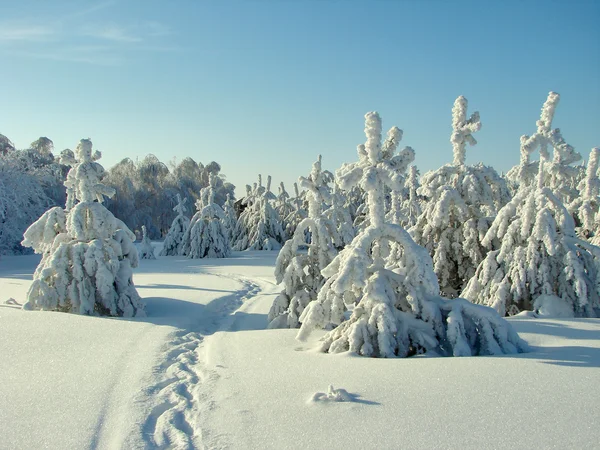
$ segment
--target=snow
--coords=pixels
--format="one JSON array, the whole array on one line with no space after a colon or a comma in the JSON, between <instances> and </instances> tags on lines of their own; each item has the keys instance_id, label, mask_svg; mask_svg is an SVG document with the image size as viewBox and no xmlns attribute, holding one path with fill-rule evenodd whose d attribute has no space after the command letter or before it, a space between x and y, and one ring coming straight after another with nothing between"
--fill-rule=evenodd
<instances>
[{"instance_id":1,"label":"snow","mask_svg":"<svg viewBox=\"0 0 600 450\"><path fill-rule=\"evenodd\" d=\"M295 340L296 329L267 330L267 313L278 291L273 274L277 251L244 251L222 259L191 259L175 256L142 261L133 278L146 306L147 318L124 319L21 310L10 298L22 305L40 255L5 257L0 261L0 448L230 448L234 449L337 448L467 448L595 448L600 437L600 391L600 319L553 319L522 316L508 320L533 351L524 354L488 357L442 358L421 355L410 358L372 359L347 354L325 355L314 350L325 331L316 331L306 343ZM349 401L308 401L318 392L346 394Z\"/></svg>"}]
</instances>

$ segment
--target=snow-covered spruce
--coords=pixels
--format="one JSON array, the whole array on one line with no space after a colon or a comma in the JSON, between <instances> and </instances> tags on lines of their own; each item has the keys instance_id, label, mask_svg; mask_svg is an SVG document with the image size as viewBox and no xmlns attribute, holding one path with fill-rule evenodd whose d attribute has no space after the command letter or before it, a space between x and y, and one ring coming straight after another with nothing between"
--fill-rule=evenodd
<instances>
[{"instance_id":1,"label":"snow-covered spruce","mask_svg":"<svg viewBox=\"0 0 600 450\"><path fill-rule=\"evenodd\" d=\"M497 245L498 250L490 252L481 264L463 292L464 297L475 303L491 306L502 315L517 313L524 310L543 311L550 304L561 304L575 317L597 317L600 311L599 280L599 263L600 249L576 237L573 219L561 201L543 182L543 153L540 162L537 189L521 189L509 204L501 209L482 243L489 248Z\"/></svg>"},{"instance_id":2,"label":"snow-covered spruce","mask_svg":"<svg viewBox=\"0 0 600 450\"><path fill-rule=\"evenodd\" d=\"M262 179L259 174L259 184L255 185L250 194L246 200L246 208L239 217L234 234L235 238L232 246L234 250L238 251L247 250L280 250L282 245L286 240L286 236L282 226L282 222L276 210L270 202L276 198L270 190L271 176L268 176L267 187L262 186Z\"/></svg>"},{"instance_id":3,"label":"snow-covered spruce","mask_svg":"<svg viewBox=\"0 0 600 450\"><path fill-rule=\"evenodd\" d=\"M146 225L142 225L142 240L139 247L138 253L140 259L149 259L151 260L156 259L153 246L148 236L147 230L145 226Z\"/></svg>"},{"instance_id":4,"label":"snow-covered spruce","mask_svg":"<svg viewBox=\"0 0 600 450\"><path fill-rule=\"evenodd\" d=\"M217 180L215 175L210 174L209 181L209 185L201 190L200 195L200 199L196 202L197 212L192 218L188 227L183 237L181 245L181 255L196 259L208 257L209 258L221 258L228 257L231 250L228 236L229 232L224 223L224 213L222 208L214 202L215 189Z\"/></svg>"},{"instance_id":5,"label":"snow-covered spruce","mask_svg":"<svg viewBox=\"0 0 600 450\"><path fill-rule=\"evenodd\" d=\"M417 167L413 165L414 166L410 166L409 173L406 179L404 187L406 194L400 205L400 214L401 220L400 225L407 229L415 225L418 218L422 213L421 201L417 193L417 191L420 185L419 183L418 176L419 176Z\"/></svg>"},{"instance_id":6,"label":"snow-covered spruce","mask_svg":"<svg viewBox=\"0 0 600 450\"><path fill-rule=\"evenodd\" d=\"M366 114L365 132L367 137L366 145L359 147L359 161L352 164L345 164L335 174L343 190L359 185L367 192L370 225L321 272L327 279L316 300L310 303L300 318L302 325L298 337L303 339L314 329L341 321L344 304L354 307L350 318L323 337L321 351L333 353L351 351L366 356L384 357L407 356L423 350L445 355L457 356L514 353L526 350L526 346L509 324L492 309L472 304L463 299L445 300L438 296L439 290L431 259L426 250L416 244L405 230L397 225L385 223L384 208L384 185L396 190L401 189L400 176L393 168L395 156L381 152L381 120L376 112ZM386 264L376 249L388 241L402 247L401 258L392 265Z\"/></svg>"},{"instance_id":7,"label":"snow-covered spruce","mask_svg":"<svg viewBox=\"0 0 600 450\"><path fill-rule=\"evenodd\" d=\"M228 193L226 197L226 200L223 206L223 211L224 215L223 222L226 229L229 242L231 243L233 239L233 235L237 222L237 213L236 213L234 201L231 195Z\"/></svg>"},{"instance_id":8,"label":"snow-covered spruce","mask_svg":"<svg viewBox=\"0 0 600 450\"><path fill-rule=\"evenodd\" d=\"M581 182L578 187L580 194L568 207L569 211L574 217L577 226L576 230L578 235L582 238L587 239L595 245L600 244L600 236L599 232L600 226L600 218L599 214L600 202L600 181L597 174L598 170L600 155L600 148L592 148L586 170L586 176Z\"/></svg>"},{"instance_id":9,"label":"snow-covered spruce","mask_svg":"<svg viewBox=\"0 0 600 450\"><path fill-rule=\"evenodd\" d=\"M347 200L338 186L335 182L331 200L331 206L323 213L324 217L333 223L339 236L339 240L337 246L338 250L343 248L351 242L355 236L355 232L351 216L346 205Z\"/></svg>"},{"instance_id":10,"label":"snow-covered spruce","mask_svg":"<svg viewBox=\"0 0 600 450\"><path fill-rule=\"evenodd\" d=\"M299 191L298 185L295 181L294 185L295 197L291 202L292 208L291 212L285 217L282 217L285 228L284 231L287 236L293 236L297 227L299 223L307 217L308 211L303 207L304 202L304 198L305 192L302 192L303 196Z\"/></svg>"},{"instance_id":11,"label":"snow-covered spruce","mask_svg":"<svg viewBox=\"0 0 600 450\"><path fill-rule=\"evenodd\" d=\"M105 315L131 317L145 315L143 305L132 281L132 267L138 266L138 255L134 245L135 235L119 220L114 217L101 203L104 195L109 196L113 193L100 182L104 173L102 166L94 161L100 158L100 152L92 153L92 141L83 138L77 147L76 158L69 161L72 166L65 182L70 197L67 210L53 208L40 217L24 234L23 245L31 247L38 253L43 253L43 258L35 272L33 282L29 290L24 309L50 310L92 315Z\"/></svg>"},{"instance_id":12,"label":"snow-covered spruce","mask_svg":"<svg viewBox=\"0 0 600 450\"><path fill-rule=\"evenodd\" d=\"M163 244L163 248L160 254L162 256L176 256L180 254L181 244L184 235L189 226L190 220L185 214L186 210L185 203L187 202L187 198L182 198L180 194L177 194L177 205L172 209L178 214L173 221Z\"/></svg>"},{"instance_id":13,"label":"snow-covered spruce","mask_svg":"<svg viewBox=\"0 0 600 450\"><path fill-rule=\"evenodd\" d=\"M544 185L550 188L553 193L558 196L563 203L568 204L578 197L577 185L579 181L579 169L571 165L581 160L581 155L575 151L573 147L566 143L559 129L552 129L552 124L555 112L560 99L560 94L551 91L541 109L540 119L536 122L537 130L532 136L525 135L521 137L521 156L519 165L510 169L506 176L514 192L521 186L535 188L539 171L539 163L530 161L531 154L537 150L544 159ZM551 159L549 149L554 151Z\"/></svg>"},{"instance_id":14,"label":"snow-covered spruce","mask_svg":"<svg viewBox=\"0 0 600 450\"><path fill-rule=\"evenodd\" d=\"M452 122L454 130L451 136L454 154L454 162L424 175L418 193L427 199L423 208L423 212L409 231L416 243L426 248L432 258L442 293L450 298L458 296L487 253L481 242L498 210L511 199L506 183L493 168L479 164L472 166L465 165L465 146L467 142L474 146L476 142L471 134L480 128L479 114L475 113L466 121L467 100L461 95L454 104Z\"/></svg>"},{"instance_id":15,"label":"snow-covered spruce","mask_svg":"<svg viewBox=\"0 0 600 450\"><path fill-rule=\"evenodd\" d=\"M299 223L292 238L285 243L277 258L275 272L277 283L284 283L284 289L275 299L268 316L269 328L295 328L300 325L299 318L308 303L316 299L319 290L325 282L321 272L333 259L337 253L336 248L339 243L339 236L333 223L322 214L323 207L332 200L327 184L332 179L332 174L321 169L321 154L318 159L313 165L311 173L308 178L300 177L300 185L306 189L309 206L308 218ZM301 250L305 245L306 231L310 232L306 252Z\"/></svg>"}]
</instances>

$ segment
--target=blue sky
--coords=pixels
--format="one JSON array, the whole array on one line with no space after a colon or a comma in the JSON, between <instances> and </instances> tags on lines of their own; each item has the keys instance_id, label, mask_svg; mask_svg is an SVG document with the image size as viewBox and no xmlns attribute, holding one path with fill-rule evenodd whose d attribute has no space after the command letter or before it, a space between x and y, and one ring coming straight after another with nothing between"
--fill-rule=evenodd
<instances>
[{"instance_id":1,"label":"blue sky","mask_svg":"<svg viewBox=\"0 0 600 450\"><path fill-rule=\"evenodd\" d=\"M519 162L519 135L532 133L542 105L550 89L562 94L554 124L586 159L592 146L600 146L600 2L591 0L547 1L333 1L268 0L252 1L157 0L88 2L69 0L3 2L0 20L1 93L0 131L21 148L43 135L53 139L57 150L74 147L80 138L89 137L103 154L102 162L107 168L125 157L138 158L152 152L164 162L189 156L204 163L219 161L226 176L243 193L245 184L255 182L258 173L273 175L274 185L283 180L289 190L299 175L306 175L318 154L322 154L324 166L331 170L356 159L356 145L364 142L363 117L367 111L379 110L386 130L395 124L405 131L403 143L416 149L416 163L422 173L451 161L451 107L458 94L468 97L470 111L480 110L483 128L476 136L479 144L467 152L467 163L482 161L503 172Z\"/></svg>"}]
</instances>

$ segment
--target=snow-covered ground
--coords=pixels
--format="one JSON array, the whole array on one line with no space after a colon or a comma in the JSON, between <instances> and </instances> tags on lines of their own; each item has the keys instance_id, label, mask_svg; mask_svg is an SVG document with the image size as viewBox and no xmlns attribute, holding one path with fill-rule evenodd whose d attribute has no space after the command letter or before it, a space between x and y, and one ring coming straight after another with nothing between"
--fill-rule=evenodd
<instances>
[{"instance_id":1,"label":"snow-covered ground","mask_svg":"<svg viewBox=\"0 0 600 450\"><path fill-rule=\"evenodd\" d=\"M516 329L531 346L533 352L516 356L459 358L416 357L405 359L373 359L347 355L326 355L313 352L314 342L296 342L294 330L266 330L268 309L279 290L274 283L273 268L277 252L235 252L231 258L197 260L175 257L142 260L133 278L146 302L147 319L109 319L58 313L23 311L8 298L22 304L39 256L3 257L0 261L0 448L110 449L128 448L362 448L597 448L600 436L600 320L511 319ZM329 385L342 390L340 403L327 394Z\"/></svg>"}]
</instances>

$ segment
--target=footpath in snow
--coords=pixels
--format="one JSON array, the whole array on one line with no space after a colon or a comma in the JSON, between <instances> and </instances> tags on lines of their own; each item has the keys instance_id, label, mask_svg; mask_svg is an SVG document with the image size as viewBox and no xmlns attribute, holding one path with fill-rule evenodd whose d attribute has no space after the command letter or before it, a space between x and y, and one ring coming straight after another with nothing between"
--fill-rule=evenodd
<instances>
[{"instance_id":1,"label":"footpath in snow","mask_svg":"<svg viewBox=\"0 0 600 450\"><path fill-rule=\"evenodd\" d=\"M236 252L231 259L195 260L173 257L142 261L133 278L147 306L148 318L135 320L85 317L58 313L21 311L9 298L22 304L39 256L0 258L0 448L274 448L594 448L600 439L600 393L600 321L595 319L566 320L512 319L513 326L532 347L532 353L515 356L460 358L369 359L350 355L322 355L311 350L315 342L302 343L295 340L295 330L266 330L266 316L278 289L274 284L273 270L276 252ZM337 399L327 395L329 384L339 393Z\"/></svg>"}]
</instances>

